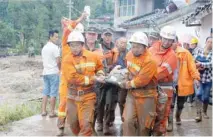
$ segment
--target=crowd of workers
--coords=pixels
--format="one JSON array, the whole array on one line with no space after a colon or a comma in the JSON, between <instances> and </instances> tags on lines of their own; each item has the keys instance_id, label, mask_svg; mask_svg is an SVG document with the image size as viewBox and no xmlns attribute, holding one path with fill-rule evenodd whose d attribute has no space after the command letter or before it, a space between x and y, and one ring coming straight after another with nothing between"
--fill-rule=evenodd
<instances>
[{"instance_id":1,"label":"crowd of workers","mask_svg":"<svg viewBox=\"0 0 213 137\"><path fill-rule=\"evenodd\" d=\"M194 37L190 43L179 43L175 28L171 26L166 26L161 29L159 34L155 32L148 35L142 32L135 32L129 40L124 37L118 38L114 44L112 41L113 31L108 28L101 31L97 28L93 27L88 27L84 32L84 27L80 22L87 16L84 12L81 17L74 21L64 18L62 20L62 26L63 30L61 54L55 43L58 39L58 31L50 31L49 36L49 42L42 48L42 56L44 69L43 73L44 77L44 86L42 108L42 117L47 115L46 107L48 95L50 97L51 111L49 116L52 117L58 116L58 125L59 131L58 135L64 135L65 122L66 120L73 134L77 136L88 136L95 135L95 130L102 131L104 135L111 135L110 129L115 119L115 110L118 103L123 124L123 128L122 132L123 136L147 136L151 135L158 136L166 135L166 132L171 132L173 129L173 109L175 113L176 124L181 125L181 116L187 97L191 96L195 93L195 99L197 111L196 122L202 121L202 117L208 119L207 110L212 83L212 35L206 39L206 44L203 49L198 46L198 40ZM106 82L106 79L112 71L119 71L126 68L127 72L124 80L118 82L118 85ZM58 90L60 102L57 116L55 112L55 104ZM127 48L127 42L131 43L131 48ZM98 36L101 32L101 40L98 40ZM58 85L60 78L60 84Z\"/></svg>"}]
</instances>

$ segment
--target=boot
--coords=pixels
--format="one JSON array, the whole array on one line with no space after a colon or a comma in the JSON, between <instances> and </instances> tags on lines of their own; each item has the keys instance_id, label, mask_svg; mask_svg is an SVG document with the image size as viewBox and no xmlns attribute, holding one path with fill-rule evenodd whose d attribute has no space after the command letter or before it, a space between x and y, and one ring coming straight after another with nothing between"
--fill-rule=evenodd
<instances>
[{"instance_id":1,"label":"boot","mask_svg":"<svg viewBox=\"0 0 213 137\"><path fill-rule=\"evenodd\" d=\"M177 125L181 125L181 118L180 117L182 110L177 109L176 112L175 119L176 117L176 123Z\"/></svg>"},{"instance_id":2,"label":"boot","mask_svg":"<svg viewBox=\"0 0 213 137\"><path fill-rule=\"evenodd\" d=\"M97 131L103 131L103 123L97 123Z\"/></svg>"},{"instance_id":3,"label":"boot","mask_svg":"<svg viewBox=\"0 0 213 137\"><path fill-rule=\"evenodd\" d=\"M202 121L202 117L201 112L197 112L197 115L195 119L196 122L201 122Z\"/></svg>"},{"instance_id":4,"label":"boot","mask_svg":"<svg viewBox=\"0 0 213 137\"><path fill-rule=\"evenodd\" d=\"M169 117L168 121L167 132L172 132L173 130L173 117Z\"/></svg>"},{"instance_id":5,"label":"boot","mask_svg":"<svg viewBox=\"0 0 213 137\"><path fill-rule=\"evenodd\" d=\"M202 121L202 117L201 112L202 103L198 98L194 101L196 101L196 107L197 115L195 119L196 122L198 122Z\"/></svg>"},{"instance_id":6,"label":"boot","mask_svg":"<svg viewBox=\"0 0 213 137\"><path fill-rule=\"evenodd\" d=\"M171 105L171 107L168 120L167 132L172 132L173 130L173 117L174 105Z\"/></svg>"},{"instance_id":7,"label":"boot","mask_svg":"<svg viewBox=\"0 0 213 137\"><path fill-rule=\"evenodd\" d=\"M103 134L106 135L110 135L110 131L109 126L105 124L103 130Z\"/></svg>"},{"instance_id":8,"label":"boot","mask_svg":"<svg viewBox=\"0 0 213 137\"><path fill-rule=\"evenodd\" d=\"M60 128L58 131L57 136L64 136L64 128Z\"/></svg>"},{"instance_id":9,"label":"boot","mask_svg":"<svg viewBox=\"0 0 213 137\"><path fill-rule=\"evenodd\" d=\"M203 116L205 119L209 119L209 115L208 117L207 112L208 104L203 104Z\"/></svg>"}]
</instances>

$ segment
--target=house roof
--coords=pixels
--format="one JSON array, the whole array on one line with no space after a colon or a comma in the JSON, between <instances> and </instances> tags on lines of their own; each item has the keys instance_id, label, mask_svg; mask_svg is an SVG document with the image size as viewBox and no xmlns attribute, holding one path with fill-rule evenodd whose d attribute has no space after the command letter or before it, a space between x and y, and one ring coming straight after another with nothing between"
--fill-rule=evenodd
<instances>
[{"instance_id":1,"label":"house roof","mask_svg":"<svg viewBox=\"0 0 213 137\"><path fill-rule=\"evenodd\" d=\"M192 4L177 10L171 13L164 12L166 11L164 10L160 10L156 11L143 15L135 17L129 20L125 21L121 24L120 23L119 27L126 28L132 28L140 26L142 28L147 28L151 26L156 27L160 27L162 24L167 23L174 20L183 20L183 18L189 15L193 12L195 11L196 7L200 6L202 4L197 2Z\"/></svg>"},{"instance_id":2,"label":"house roof","mask_svg":"<svg viewBox=\"0 0 213 137\"><path fill-rule=\"evenodd\" d=\"M183 24L186 24L186 26L190 25L192 23L198 19L199 19L211 13L212 13L212 1L209 2L204 5L198 7L189 15L185 18L183 20Z\"/></svg>"}]
</instances>

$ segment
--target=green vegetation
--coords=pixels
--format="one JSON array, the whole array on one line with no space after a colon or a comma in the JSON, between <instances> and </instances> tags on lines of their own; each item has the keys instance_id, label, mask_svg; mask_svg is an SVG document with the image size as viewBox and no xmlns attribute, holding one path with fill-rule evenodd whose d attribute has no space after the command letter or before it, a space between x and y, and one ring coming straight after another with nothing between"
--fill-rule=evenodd
<instances>
[{"instance_id":1,"label":"green vegetation","mask_svg":"<svg viewBox=\"0 0 213 137\"><path fill-rule=\"evenodd\" d=\"M5 47L5 45L10 45L11 48L17 49L19 54L26 53L29 46L34 46L37 52L40 53L40 49L46 42L48 38L48 31L51 29L56 29L61 30L61 21L60 23L62 17L68 17L69 14L67 4L66 2L69 2L69 0L1 0L0 3L0 47ZM113 15L113 0L72 0L73 4L72 13L72 19L75 19L80 16L80 15L83 10L85 5L89 5L91 8L91 18L98 17L104 15Z\"/></svg>"},{"instance_id":2,"label":"green vegetation","mask_svg":"<svg viewBox=\"0 0 213 137\"><path fill-rule=\"evenodd\" d=\"M32 115L39 114L41 111L41 102L28 102L28 103L16 105L17 106L6 105L0 106L0 131L2 131L6 129L7 128L6 125L11 122L16 121L23 119L27 117L34 116Z\"/></svg>"}]
</instances>

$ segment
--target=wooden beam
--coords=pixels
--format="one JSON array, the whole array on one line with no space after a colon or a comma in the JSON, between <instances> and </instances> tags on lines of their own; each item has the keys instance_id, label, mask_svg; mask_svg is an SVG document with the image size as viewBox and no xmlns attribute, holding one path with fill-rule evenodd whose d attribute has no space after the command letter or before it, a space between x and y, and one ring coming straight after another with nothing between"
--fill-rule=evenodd
<instances>
[{"instance_id":1,"label":"wooden beam","mask_svg":"<svg viewBox=\"0 0 213 137\"><path fill-rule=\"evenodd\" d=\"M186 24L186 27L192 27L197 26L201 26L203 24Z\"/></svg>"}]
</instances>

